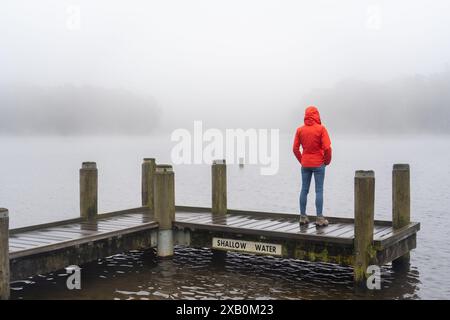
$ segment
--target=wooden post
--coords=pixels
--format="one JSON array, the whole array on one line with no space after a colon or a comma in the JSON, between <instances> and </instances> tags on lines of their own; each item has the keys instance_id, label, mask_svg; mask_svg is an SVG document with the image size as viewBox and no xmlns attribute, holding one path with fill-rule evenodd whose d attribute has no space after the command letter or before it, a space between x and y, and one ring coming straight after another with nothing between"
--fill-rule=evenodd
<instances>
[{"instance_id":1,"label":"wooden post","mask_svg":"<svg viewBox=\"0 0 450 320\"><path fill-rule=\"evenodd\" d=\"M96 217L98 213L98 174L97 167L95 162L83 162L82 167L80 170L80 216L85 219L91 219Z\"/></svg>"},{"instance_id":2,"label":"wooden post","mask_svg":"<svg viewBox=\"0 0 450 320\"><path fill-rule=\"evenodd\" d=\"M410 222L410 168L409 164L394 164L392 174L392 222L394 230L407 226ZM410 255L408 251L408 253L394 260L392 264L394 268L404 267L409 265Z\"/></svg>"},{"instance_id":3,"label":"wooden post","mask_svg":"<svg viewBox=\"0 0 450 320\"><path fill-rule=\"evenodd\" d=\"M172 224L175 218L175 204L174 173L171 165L157 165L156 168L154 178L154 219L159 223L157 252L159 257L166 257L173 256L174 248Z\"/></svg>"},{"instance_id":4,"label":"wooden post","mask_svg":"<svg viewBox=\"0 0 450 320\"><path fill-rule=\"evenodd\" d=\"M10 273L9 250L9 217L8 210L0 207L0 300L5 300L9 299L10 295Z\"/></svg>"},{"instance_id":5,"label":"wooden post","mask_svg":"<svg viewBox=\"0 0 450 320\"><path fill-rule=\"evenodd\" d=\"M153 213L154 207L154 183L153 178L154 180L154 174L156 166L155 159L153 158L144 158L142 165L142 184L141 188L142 192L142 206L148 207Z\"/></svg>"},{"instance_id":6,"label":"wooden post","mask_svg":"<svg viewBox=\"0 0 450 320\"><path fill-rule=\"evenodd\" d=\"M227 193L226 164L225 160L214 160L212 166L212 215L222 214L222 215L227 213Z\"/></svg>"},{"instance_id":7,"label":"wooden post","mask_svg":"<svg viewBox=\"0 0 450 320\"><path fill-rule=\"evenodd\" d=\"M354 232L355 236L354 243L354 280L356 285L359 286L365 285L365 281L367 278L367 268L369 264L372 251L374 222L374 209L375 187L375 177L373 171L356 171L354 183L354 210L355 219Z\"/></svg>"}]
</instances>

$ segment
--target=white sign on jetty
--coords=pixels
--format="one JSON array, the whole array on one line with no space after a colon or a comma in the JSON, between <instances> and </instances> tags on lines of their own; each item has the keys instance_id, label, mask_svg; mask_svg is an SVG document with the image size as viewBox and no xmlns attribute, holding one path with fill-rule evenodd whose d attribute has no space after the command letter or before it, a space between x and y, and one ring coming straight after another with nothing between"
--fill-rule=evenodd
<instances>
[{"instance_id":1,"label":"white sign on jetty","mask_svg":"<svg viewBox=\"0 0 450 320\"><path fill-rule=\"evenodd\" d=\"M278 244L263 243L259 242L247 241L232 239L228 239L218 238L214 237L212 241L212 248L222 250L230 250L244 252L262 254L278 256L282 256L282 246Z\"/></svg>"}]
</instances>

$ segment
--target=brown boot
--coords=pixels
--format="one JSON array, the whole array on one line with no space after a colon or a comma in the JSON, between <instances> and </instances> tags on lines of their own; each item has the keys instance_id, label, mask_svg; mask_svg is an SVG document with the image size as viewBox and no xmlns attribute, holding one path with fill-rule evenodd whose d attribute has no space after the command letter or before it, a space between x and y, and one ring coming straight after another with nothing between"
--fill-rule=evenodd
<instances>
[{"instance_id":1,"label":"brown boot","mask_svg":"<svg viewBox=\"0 0 450 320\"><path fill-rule=\"evenodd\" d=\"M309 224L309 220L307 216L305 215L301 215L300 218L300 225L305 225Z\"/></svg>"},{"instance_id":2,"label":"brown boot","mask_svg":"<svg viewBox=\"0 0 450 320\"><path fill-rule=\"evenodd\" d=\"M326 219L322 216L320 217L318 217L315 222L317 227L323 227L328 226L329 223L327 219Z\"/></svg>"}]
</instances>

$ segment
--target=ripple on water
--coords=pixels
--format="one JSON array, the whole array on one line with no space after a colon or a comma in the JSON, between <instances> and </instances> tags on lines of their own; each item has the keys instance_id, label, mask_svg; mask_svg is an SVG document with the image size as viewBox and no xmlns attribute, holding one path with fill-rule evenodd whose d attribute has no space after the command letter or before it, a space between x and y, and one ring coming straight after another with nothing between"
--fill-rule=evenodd
<instances>
[{"instance_id":1,"label":"ripple on water","mask_svg":"<svg viewBox=\"0 0 450 320\"><path fill-rule=\"evenodd\" d=\"M217 257L209 250L176 247L174 259L168 260L159 260L152 251L135 251L102 259L97 262L84 265L82 269L82 291L68 291L65 286L66 279L62 272L41 276L36 276L25 280L12 283L12 297L18 299L153 299L325 299L329 298L340 299L366 299L370 298L389 299L417 299L418 271L414 266L405 274L396 274L389 265L382 268L382 291L355 293L353 289L353 277L352 268L323 263L311 263L287 259L230 253L225 257Z\"/></svg>"}]
</instances>

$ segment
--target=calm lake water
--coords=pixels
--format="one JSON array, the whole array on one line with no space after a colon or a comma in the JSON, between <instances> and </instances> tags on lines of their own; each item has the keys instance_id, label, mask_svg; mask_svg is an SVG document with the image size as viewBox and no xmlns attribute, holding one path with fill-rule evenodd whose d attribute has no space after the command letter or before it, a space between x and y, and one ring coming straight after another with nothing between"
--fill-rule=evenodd
<instances>
[{"instance_id":1,"label":"calm lake water","mask_svg":"<svg viewBox=\"0 0 450 320\"><path fill-rule=\"evenodd\" d=\"M129 252L82 266L82 291L68 291L65 286L66 275L62 272L38 276L13 283L12 299L37 299L219 299L324 299L328 298L435 299L447 299L450 295L450 242L448 237L450 228L450 136L362 137L335 136L333 140L333 161L326 172L324 214L334 216L353 217L353 180L355 169L376 170L376 219L391 219L391 172L393 163L407 163L411 164L412 220L421 222L422 227L417 239L418 248L412 252L410 272L396 274L389 265L383 268L381 291L356 294L353 289L352 269L328 264L316 264L284 259L230 253L225 260L215 256L208 250L177 248L174 259L161 261L151 252ZM103 212L140 206L140 168L143 157L156 157L159 163L170 162L170 151L173 143L166 137L0 137L1 155L0 178L0 206L10 209L11 228L77 217L78 213L78 171L83 161L96 161L99 169L99 211ZM230 165L228 169L229 208L297 213L300 184L300 170L291 150L291 136L282 136L280 143L280 168L278 174L271 176L261 176L259 167ZM206 165L175 165L176 203L180 205L210 206L210 167ZM309 197L308 211L314 214L314 192Z\"/></svg>"}]
</instances>

